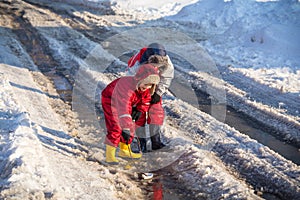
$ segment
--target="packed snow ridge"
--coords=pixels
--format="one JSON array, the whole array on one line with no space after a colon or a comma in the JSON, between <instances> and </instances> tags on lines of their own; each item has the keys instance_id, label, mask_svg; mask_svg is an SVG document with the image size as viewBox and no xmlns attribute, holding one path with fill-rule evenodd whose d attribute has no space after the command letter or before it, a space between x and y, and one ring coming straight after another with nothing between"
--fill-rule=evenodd
<instances>
[{"instance_id":1,"label":"packed snow ridge","mask_svg":"<svg viewBox=\"0 0 300 200\"><path fill-rule=\"evenodd\" d=\"M103 116L95 111L95 104L99 103L99 92L114 78L124 75L127 53L133 52L154 40L165 44L176 67L176 80L208 93L216 103L229 105L256 118L277 130L285 139L299 145L300 140L299 109L299 63L297 37L293 34L289 39L281 28L299 33L299 2L283 2L205 1L192 2L182 1L174 3L168 0L164 6L153 1L153 5L139 3L141 9L126 10L126 5L138 8L133 1L84 1L34 1L7 0L0 3L0 35L0 115L0 198L7 199L125 199L151 199L151 192L146 194L140 183L130 177L141 168L158 172L167 166L170 174L182 188L189 188L193 199L262 199L267 197L282 199L300 199L300 169L298 165L286 159L266 146L227 125L220 120L197 109L178 95L167 93L163 100L167 116L164 129L164 138L167 143L166 150L145 154L137 166L125 172L121 169L113 170L94 161L104 160L104 146L105 128L100 125ZM72 107L62 101L56 89L67 89L72 84ZM280 50L276 55L271 51L273 47L289 49L293 52L287 56ZM51 79L57 77L55 71L64 75L59 84ZM54 62L54 67L41 73L43 65L51 67ZM162 38L157 40L156 30ZM292 10L288 14L285 9ZM194 57L192 52L198 52Z\"/></svg>"}]
</instances>

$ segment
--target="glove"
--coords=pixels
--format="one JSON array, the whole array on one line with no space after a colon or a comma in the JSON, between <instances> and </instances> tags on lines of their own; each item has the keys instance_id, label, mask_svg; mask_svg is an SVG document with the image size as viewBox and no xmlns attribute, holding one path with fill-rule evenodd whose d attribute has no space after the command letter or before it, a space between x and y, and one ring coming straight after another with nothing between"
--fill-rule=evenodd
<instances>
[{"instance_id":1,"label":"glove","mask_svg":"<svg viewBox=\"0 0 300 200\"><path fill-rule=\"evenodd\" d=\"M136 107L133 107L132 110L131 116L133 121L137 121L140 117L142 113L143 112L138 111Z\"/></svg>"},{"instance_id":2,"label":"glove","mask_svg":"<svg viewBox=\"0 0 300 200\"><path fill-rule=\"evenodd\" d=\"M155 104L159 102L161 98L161 96L160 96L156 93L154 93L151 97L151 101L150 102L151 104Z\"/></svg>"},{"instance_id":3,"label":"glove","mask_svg":"<svg viewBox=\"0 0 300 200\"><path fill-rule=\"evenodd\" d=\"M121 134L127 145L129 143L130 137L130 130L124 129L122 130L122 134Z\"/></svg>"}]
</instances>

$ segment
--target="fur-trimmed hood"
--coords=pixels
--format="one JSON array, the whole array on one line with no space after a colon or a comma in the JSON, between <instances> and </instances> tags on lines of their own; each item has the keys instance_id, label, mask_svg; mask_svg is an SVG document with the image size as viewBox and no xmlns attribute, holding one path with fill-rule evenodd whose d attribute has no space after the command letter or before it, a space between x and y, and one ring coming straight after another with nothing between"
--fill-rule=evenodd
<instances>
[{"instance_id":1,"label":"fur-trimmed hood","mask_svg":"<svg viewBox=\"0 0 300 200\"><path fill-rule=\"evenodd\" d=\"M148 84L153 84L152 88L151 89L151 94L153 94L155 90L156 86L159 82L160 81L159 72L158 68L151 64L143 64L145 65L141 65L136 74L134 77L136 81L136 86L137 90L138 88L141 83Z\"/></svg>"}]
</instances>

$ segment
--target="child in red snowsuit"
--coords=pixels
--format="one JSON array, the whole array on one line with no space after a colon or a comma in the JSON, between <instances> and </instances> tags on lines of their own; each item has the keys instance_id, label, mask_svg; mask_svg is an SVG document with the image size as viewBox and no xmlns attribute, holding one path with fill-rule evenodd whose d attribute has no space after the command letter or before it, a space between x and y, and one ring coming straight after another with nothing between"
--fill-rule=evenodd
<instances>
[{"instance_id":1,"label":"child in red snowsuit","mask_svg":"<svg viewBox=\"0 0 300 200\"><path fill-rule=\"evenodd\" d=\"M127 76L119 78L113 81L102 91L101 96L102 107L104 112L105 121L107 130L107 134L105 142L106 146L106 162L112 164L118 164L118 161L115 156L116 148L120 145L119 157L124 157L141 158L141 153L134 153L130 152L130 144L133 138L136 126L141 126L145 124L145 117L139 118L139 115L145 115L149 108L151 99L151 96L155 90L156 85L158 84L160 79L157 68L150 64L145 64L140 67L135 75L136 76Z\"/></svg>"},{"instance_id":2,"label":"child in red snowsuit","mask_svg":"<svg viewBox=\"0 0 300 200\"><path fill-rule=\"evenodd\" d=\"M146 63L158 63L160 73L160 81L157 86L155 91L151 97L151 104L148 112L149 114L148 121L150 132L150 137L152 145L150 149L146 149L146 137L145 130L142 128L137 129L137 133L139 136L140 146L143 152L146 152L150 150L155 150L159 149L165 146L161 139L162 126L164 121L164 110L162 106L162 95L166 92L169 87L174 76L174 67L164 47L160 44L156 43L153 43L143 48L137 53L129 59L128 64L128 74L133 75L136 73L140 66Z\"/></svg>"}]
</instances>

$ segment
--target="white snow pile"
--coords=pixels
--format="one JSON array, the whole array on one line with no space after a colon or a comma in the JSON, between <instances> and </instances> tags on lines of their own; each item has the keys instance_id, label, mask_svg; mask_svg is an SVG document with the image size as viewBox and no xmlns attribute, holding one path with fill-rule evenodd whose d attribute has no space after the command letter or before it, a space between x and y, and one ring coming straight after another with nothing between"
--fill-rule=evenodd
<instances>
[{"instance_id":1,"label":"white snow pile","mask_svg":"<svg viewBox=\"0 0 300 200\"><path fill-rule=\"evenodd\" d=\"M1 64L1 99L0 104L1 116L1 136L0 140L1 176L1 198L10 199L70 199L74 198L93 199L97 199L100 192L108 198L114 199L113 188L109 186L109 181L99 178L104 169L98 168L97 165L84 162L88 150L84 147L75 142L74 138L69 135L64 124L60 121L60 117L56 114L47 101L46 96L34 83L28 70L7 65ZM92 190L88 189L93 186Z\"/></svg>"},{"instance_id":2,"label":"white snow pile","mask_svg":"<svg viewBox=\"0 0 300 200\"><path fill-rule=\"evenodd\" d=\"M190 0L183 0L175 1L175 2L171 0L159 1L137 1L119 0L115 0L117 1L112 0L112 1L115 5L116 9L120 12L127 13L125 14L130 14L142 16L143 14L143 18L150 19L157 19L165 16L177 14L182 8L188 5L192 4L196 2L196 0L188 1Z\"/></svg>"},{"instance_id":3,"label":"white snow pile","mask_svg":"<svg viewBox=\"0 0 300 200\"><path fill-rule=\"evenodd\" d=\"M204 0L183 8L179 13L173 16L166 17L166 19L177 23L177 27L191 35L198 40L201 45L207 50L214 60L225 83L223 83L227 92L227 103L237 109L263 122L268 124L278 130L278 134L287 141L291 141L299 145L300 111L299 97L300 89L300 62L299 57L300 49L299 45L300 41L298 36L300 32L300 7L299 2L291 1L220 1L216 0L208 1ZM210 77L206 78L198 72L198 85L202 85L212 78Z\"/></svg>"}]
</instances>

